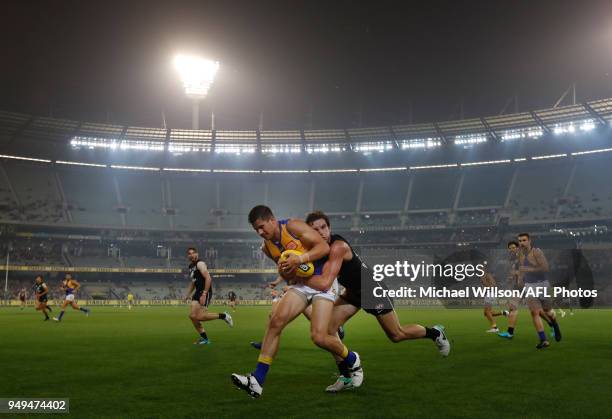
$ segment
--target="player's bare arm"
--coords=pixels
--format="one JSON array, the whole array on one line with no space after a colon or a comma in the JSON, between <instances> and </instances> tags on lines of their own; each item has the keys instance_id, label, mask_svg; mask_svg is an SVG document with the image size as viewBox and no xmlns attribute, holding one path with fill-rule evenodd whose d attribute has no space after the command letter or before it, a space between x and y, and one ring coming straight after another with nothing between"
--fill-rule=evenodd
<instances>
[{"instance_id":1,"label":"player's bare arm","mask_svg":"<svg viewBox=\"0 0 612 419\"><path fill-rule=\"evenodd\" d=\"M201 273L205 280L204 289L204 293L208 293L210 289L212 281L212 280L208 271L206 265L203 261L199 261L196 267L200 273Z\"/></svg>"},{"instance_id":2,"label":"player's bare arm","mask_svg":"<svg viewBox=\"0 0 612 419\"><path fill-rule=\"evenodd\" d=\"M299 239L302 244L308 251L300 255L291 255L284 261L280 263L279 267L282 272L289 274L293 273L300 264L318 260L328 255L330 250L328 245L314 229L301 220L291 219L287 224L287 228L290 233Z\"/></svg>"},{"instance_id":3,"label":"player's bare arm","mask_svg":"<svg viewBox=\"0 0 612 419\"><path fill-rule=\"evenodd\" d=\"M328 290L332 285L339 273L343 262L350 259L353 255L349 246L346 242L338 240L332 243L328 259L323 266L323 271L321 275L315 275L308 279L307 285L315 289L323 291Z\"/></svg>"}]
</instances>

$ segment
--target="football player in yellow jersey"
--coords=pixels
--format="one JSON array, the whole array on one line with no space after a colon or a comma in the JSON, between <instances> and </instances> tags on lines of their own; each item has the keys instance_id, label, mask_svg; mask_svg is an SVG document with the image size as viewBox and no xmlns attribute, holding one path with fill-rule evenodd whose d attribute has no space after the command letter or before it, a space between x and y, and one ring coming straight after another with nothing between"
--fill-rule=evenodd
<instances>
[{"instance_id":1,"label":"football player in yellow jersey","mask_svg":"<svg viewBox=\"0 0 612 419\"><path fill-rule=\"evenodd\" d=\"M326 291L320 291L308 286L308 280L297 279L295 272L297 267L302 264L312 262L315 268L315 275L323 272L324 263L329 252L329 246L314 229L299 219L277 220L270 209L263 205L258 205L251 210L248 217L250 223L259 236L265 240L263 246L265 254L277 263L279 272L290 284L288 291L279 302L268 323L255 372L247 375L232 374L233 383L253 397L258 397L262 394L264 382L271 363L278 350L281 334L285 326L301 314L312 303L311 326L311 339L316 345L343 359L341 367L349 371L359 371L362 375L361 362L358 354L348 350L337 335L328 333L328 329L337 293L337 282L321 288ZM278 264L281 254L284 250L298 250L304 253L298 255L294 254Z\"/></svg>"},{"instance_id":2,"label":"football player in yellow jersey","mask_svg":"<svg viewBox=\"0 0 612 419\"><path fill-rule=\"evenodd\" d=\"M131 310L134 303L134 297L132 293L130 292L128 292L127 297L127 301L128 309Z\"/></svg>"},{"instance_id":3,"label":"football player in yellow jersey","mask_svg":"<svg viewBox=\"0 0 612 419\"><path fill-rule=\"evenodd\" d=\"M79 282L73 279L71 273L66 273L64 279L62 283L62 288L65 293L65 297L61 307L61 311L58 317L54 317L53 320L60 322L65 312L66 307L69 305L75 310L83 311L88 317L90 313L90 310L86 308L82 308L78 306L75 300L75 295L80 288Z\"/></svg>"}]
</instances>

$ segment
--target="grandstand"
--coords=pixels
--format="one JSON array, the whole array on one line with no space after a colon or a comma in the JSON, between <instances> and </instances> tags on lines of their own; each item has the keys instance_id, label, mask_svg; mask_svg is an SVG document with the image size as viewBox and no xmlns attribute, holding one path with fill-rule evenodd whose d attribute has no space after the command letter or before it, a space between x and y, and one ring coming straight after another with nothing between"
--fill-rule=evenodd
<instances>
[{"instance_id":1,"label":"grandstand","mask_svg":"<svg viewBox=\"0 0 612 419\"><path fill-rule=\"evenodd\" d=\"M174 279L183 278L184 249L193 244L201 248L210 267L223 277L221 292L234 288L243 299L268 298L262 287L274 268L258 251L259 243L245 217L252 206L261 203L271 206L280 217L302 217L311 210L321 209L329 214L334 230L348 236L357 249L375 258L378 252L388 255L409 248L452 250L458 246L498 247L506 236L526 229L547 238L555 230L588 229L598 224L598 234L582 237L581 241L611 242L606 229L612 218L612 188L610 184L612 99L603 99L570 106L497 116L445 122L343 130L241 131L159 129L45 118L0 111L0 199L3 254L9 251L14 281L21 281L35 268L57 273L63 269L76 270L85 281L84 290L91 299L123 298L129 290L141 299L162 300L179 296L183 286L168 285L164 272ZM128 277L99 277L105 269ZM157 273L154 277L134 275L143 270Z\"/></svg>"}]
</instances>

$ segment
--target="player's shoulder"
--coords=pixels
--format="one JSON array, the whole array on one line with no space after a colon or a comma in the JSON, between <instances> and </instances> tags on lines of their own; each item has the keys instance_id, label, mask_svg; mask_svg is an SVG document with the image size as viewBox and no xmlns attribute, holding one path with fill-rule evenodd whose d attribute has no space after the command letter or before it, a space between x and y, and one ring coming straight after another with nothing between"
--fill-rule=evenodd
<instances>
[{"instance_id":1,"label":"player's shoulder","mask_svg":"<svg viewBox=\"0 0 612 419\"><path fill-rule=\"evenodd\" d=\"M207 270L207 266L205 262L200 260L196 263L196 267L199 269Z\"/></svg>"},{"instance_id":2,"label":"player's shoulder","mask_svg":"<svg viewBox=\"0 0 612 419\"><path fill-rule=\"evenodd\" d=\"M350 246L347 242L342 239L337 239L332 242L330 246L330 253L333 252L344 253L351 250Z\"/></svg>"},{"instance_id":3,"label":"player's shoulder","mask_svg":"<svg viewBox=\"0 0 612 419\"><path fill-rule=\"evenodd\" d=\"M303 220L296 218L290 218L286 220L285 219L286 223L285 224L288 229L292 230L296 229L301 230L304 226L308 226Z\"/></svg>"}]
</instances>

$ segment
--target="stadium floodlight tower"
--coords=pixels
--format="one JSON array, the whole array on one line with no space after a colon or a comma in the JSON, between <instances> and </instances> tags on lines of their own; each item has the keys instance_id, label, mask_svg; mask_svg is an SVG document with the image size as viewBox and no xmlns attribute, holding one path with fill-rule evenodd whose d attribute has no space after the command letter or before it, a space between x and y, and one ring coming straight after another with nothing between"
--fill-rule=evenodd
<instances>
[{"instance_id":1,"label":"stadium floodlight tower","mask_svg":"<svg viewBox=\"0 0 612 419\"><path fill-rule=\"evenodd\" d=\"M192 115L192 129L199 129L199 105L202 100L206 98L211 87L214 81L219 68L219 62L206 59L194 56L179 54L174 58L174 65L179 73L183 83L187 97L191 98L193 102Z\"/></svg>"}]
</instances>

